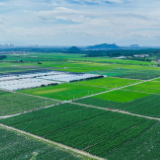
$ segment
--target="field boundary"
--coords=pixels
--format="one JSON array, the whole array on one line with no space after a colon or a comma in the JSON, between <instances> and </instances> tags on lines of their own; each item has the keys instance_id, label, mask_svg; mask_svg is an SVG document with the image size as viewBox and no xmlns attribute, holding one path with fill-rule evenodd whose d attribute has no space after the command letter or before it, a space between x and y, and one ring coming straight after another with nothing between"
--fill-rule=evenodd
<instances>
[{"instance_id":1,"label":"field boundary","mask_svg":"<svg viewBox=\"0 0 160 160\"><path fill-rule=\"evenodd\" d=\"M91 153L84 152L84 151L73 148L60 143L55 142L44 138L30 133L17 129L13 127L8 126L0 123L0 126L12 131L15 131L23 135L29 136L35 138L35 139L43 141L47 143L58 147L62 149L65 149L67 151L68 149L68 153L70 150L70 152L83 156L96 160L108 160L103 158L102 158L89 154Z\"/></svg>"}]
</instances>

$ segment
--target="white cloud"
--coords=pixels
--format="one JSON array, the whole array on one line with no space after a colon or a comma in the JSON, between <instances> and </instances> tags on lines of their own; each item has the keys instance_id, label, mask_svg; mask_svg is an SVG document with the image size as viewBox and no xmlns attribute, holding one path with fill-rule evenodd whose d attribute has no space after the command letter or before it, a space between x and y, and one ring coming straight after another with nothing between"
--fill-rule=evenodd
<instances>
[{"instance_id":1,"label":"white cloud","mask_svg":"<svg viewBox=\"0 0 160 160\"><path fill-rule=\"evenodd\" d=\"M63 44L61 45L70 44L86 44L105 42L115 43L119 42L120 44L137 43L133 41L137 41L143 44L153 44L157 41L158 45L158 40L160 36L160 14L159 9L160 1L156 0L140 0L142 1L134 0L107 0L115 4L107 4L105 0L85 0L86 2L93 3L98 3L99 5L82 4L76 3L72 3L68 0L49 0L51 1L43 0L20 0L14 0L10 1L6 0L4 5L0 4L0 28L1 38L0 43L20 43L22 42L27 44L29 43L52 44ZM78 2L82 2L84 0L75 0Z\"/></svg>"}]
</instances>

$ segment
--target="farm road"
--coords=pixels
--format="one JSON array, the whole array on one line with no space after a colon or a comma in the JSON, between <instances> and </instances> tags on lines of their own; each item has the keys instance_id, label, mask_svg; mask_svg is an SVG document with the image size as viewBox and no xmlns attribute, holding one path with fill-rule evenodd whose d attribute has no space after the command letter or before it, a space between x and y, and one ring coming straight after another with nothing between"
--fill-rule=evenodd
<instances>
[{"instance_id":1,"label":"farm road","mask_svg":"<svg viewBox=\"0 0 160 160\"><path fill-rule=\"evenodd\" d=\"M57 147L67 151L69 152L70 151L76 154L83 156L88 157L88 160L90 159L94 160L92 159L97 160L106 160L108 159L104 159L90 154L81 150L76 149L65 145L60 143L55 142L44 138L30 133L17 129L13 127L8 126L0 123L0 127L2 127L9 130L13 131L17 131L16 132L21 134L24 135L34 138L38 140L40 140L52 145L57 146Z\"/></svg>"}]
</instances>

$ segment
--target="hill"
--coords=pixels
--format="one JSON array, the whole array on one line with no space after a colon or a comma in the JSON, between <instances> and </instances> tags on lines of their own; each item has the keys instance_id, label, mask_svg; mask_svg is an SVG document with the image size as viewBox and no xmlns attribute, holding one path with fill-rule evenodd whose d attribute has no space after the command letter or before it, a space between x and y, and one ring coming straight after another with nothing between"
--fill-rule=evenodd
<instances>
[{"instance_id":1,"label":"hill","mask_svg":"<svg viewBox=\"0 0 160 160\"><path fill-rule=\"evenodd\" d=\"M114 43L112 44L103 43L105 44L99 44L92 46L87 47L86 49L97 50L102 50L113 49L117 49L121 48Z\"/></svg>"}]
</instances>

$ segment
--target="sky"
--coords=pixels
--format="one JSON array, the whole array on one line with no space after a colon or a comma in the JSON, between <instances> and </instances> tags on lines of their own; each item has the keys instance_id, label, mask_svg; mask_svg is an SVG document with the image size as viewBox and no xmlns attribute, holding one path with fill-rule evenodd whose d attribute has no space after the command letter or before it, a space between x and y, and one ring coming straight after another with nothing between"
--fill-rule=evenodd
<instances>
[{"instance_id":1,"label":"sky","mask_svg":"<svg viewBox=\"0 0 160 160\"><path fill-rule=\"evenodd\" d=\"M138 44L142 46L160 46L160 0L0 0L0 44L30 45L51 45L55 46L57 45L70 46L74 45L81 46L105 43L115 43L121 46L127 46L131 44Z\"/></svg>"}]
</instances>

